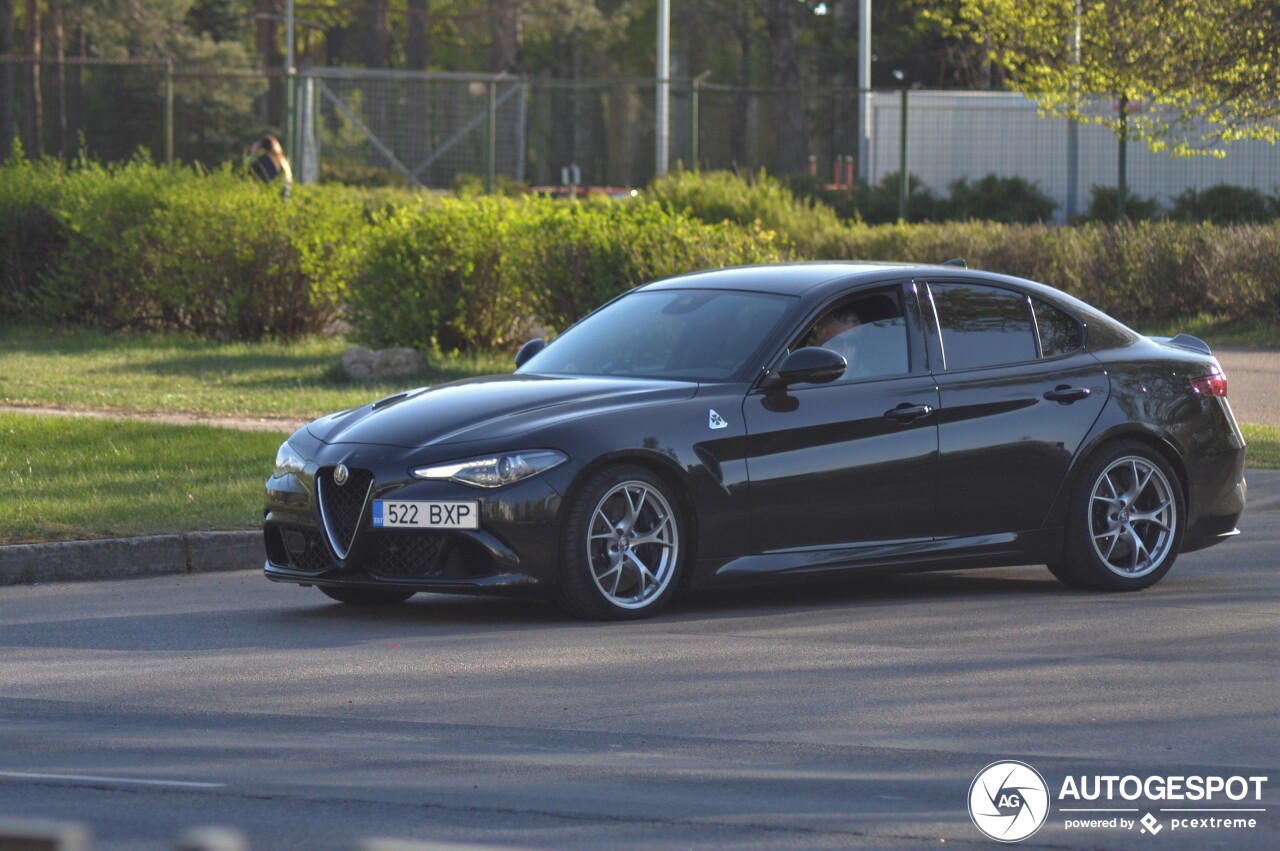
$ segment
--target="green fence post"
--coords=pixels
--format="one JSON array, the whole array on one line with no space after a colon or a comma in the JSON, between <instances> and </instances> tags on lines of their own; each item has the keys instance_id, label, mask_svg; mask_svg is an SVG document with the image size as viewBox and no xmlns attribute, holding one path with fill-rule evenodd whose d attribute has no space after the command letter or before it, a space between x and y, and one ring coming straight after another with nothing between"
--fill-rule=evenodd
<instances>
[{"instance_id":1,"label":"green fence post","mask_svg":"<svg viewBox=\"0 0 1280 851\"><path fill-rule=\"evenodd\" d=\"M164 92L164 159L167 166L172 166L174 162L174 102L173 79L173 63L169 60L165 65Z\"/></svg>"},{"instance_id":2,"label":"green fence post","mask_svg":"<svg viewBox=\"0 0 1280 851\"><path fill-rule=\"evenodd\" d=\"M1118 187L1116 221L1121 222L1127 218L1127 160L1128 100L1127 95L1121 94L1118 100L1120 115L1119 123L1120 127L1118 146Z\"/></svg>"},{"instance_id":3,"label":"green fence post","mask_svg":"<svg viewBox=\"0 0 1280 851\"><path fill-rule=\"evenodd\" d=\"M900 172L898 214L899 221L906 221L908 217L909 185L908 150L908 107L909 97L908 90L904 88L901 92L900 141Z\"/></svg>"},{"instance_id":4,"label":"green fence post","mask_svg":"<svg viewBox=\"0 0 1280 851\"><path fill-rule=\"evenodd\" d=\"M298 152L297 101L297 76L294 68L286 68L284 79L285 110L284 147L287 158L293 163L299 163Z\"/></svg>"},{"instance_id":5,"label":"green fence post","mask_svg":"<svg viewBox=\"0 0 1280 851\"><path fill-rule=\"evenodd\" d=\"M484 146L485 154L485 194L492 194L495 188L496 154L496 81L490 80L487 85L486 94L486 110Z\"/></svg>"},{"instance_id":6,"label":"green fence post","mask_svg":"<svg viewBox=\"0 0 1280 851\"><path fill-rule=\"evenodd\" d=\"M699 162L700 152L699 147L700 113L700 89L703 82L710 76L711 71L707 70L700 74L692 80L690 102L690 169L695 172L700 171Z\"/></svg>"}]
</instances>

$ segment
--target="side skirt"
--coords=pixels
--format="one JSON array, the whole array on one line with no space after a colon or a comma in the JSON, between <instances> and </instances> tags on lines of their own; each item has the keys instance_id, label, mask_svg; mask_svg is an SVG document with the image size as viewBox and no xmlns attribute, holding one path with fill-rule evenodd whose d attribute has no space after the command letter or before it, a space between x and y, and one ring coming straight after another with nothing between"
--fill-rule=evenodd
<instances>
[{"instance_id":1,"label":"side skirt","mask_svg":"<svg viewBox=\"0 0 1280 851\"><path fill-rule=\"evenodd\" d=\"M938 539L926 539L776 551L724 560L699 561L691 585L702 585L869 570L929 571L1048 563L1061 557L1063 530L1055 528L1021 532Z\"/></svg>"}]
</instances>

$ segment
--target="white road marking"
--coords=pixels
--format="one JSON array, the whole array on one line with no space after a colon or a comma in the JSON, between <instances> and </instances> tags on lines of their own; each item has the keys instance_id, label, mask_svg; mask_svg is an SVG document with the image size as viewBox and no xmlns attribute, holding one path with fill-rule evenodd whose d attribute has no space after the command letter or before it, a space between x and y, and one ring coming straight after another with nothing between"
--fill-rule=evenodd
<instances>
[{"instance_id":1,"label":"white road marking","mask_svg":"<svg viewBox=\"0 0 1280 851\"><path fill-rule=\"evenodd\" d=\"M51 780L78 782L164 786L190 788L223 788L227 784L195 782L93 776L13 772L0 772L0 778Z\"/></svg>"}]
</instances>

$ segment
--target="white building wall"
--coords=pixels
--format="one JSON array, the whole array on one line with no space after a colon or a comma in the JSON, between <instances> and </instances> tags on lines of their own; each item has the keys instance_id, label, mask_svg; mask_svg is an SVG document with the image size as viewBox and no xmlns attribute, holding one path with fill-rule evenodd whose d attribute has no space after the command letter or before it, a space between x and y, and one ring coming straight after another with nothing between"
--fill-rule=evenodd
<instances>
[{"instance_id":1,"label":"white building wall","mask_svg":"<svg viewBox=\"0 0 1280 851\"><path fill-rule=\"evenodd\" d=\"M965 177L972 182L992 172L1003 177L1020 176L1036 184L1058 204L1055 219L1065 220L1068 191L1068 121L1040 116L1034 103L1018 94L912 90L908 97L908 170L938 195L947 195L950 182ZM1226 158L1199 156L1188 158L1150 152L1143 143L1129 142L1127 156L1129 192L1142 197L1153 197L1166 207L1187 188L1201 189L1222 183L1254 188L1268 194L1280 193L1280 146L1258 141L1241 141L1228 146ZM1088 205L1091 186L1117 186L1119 143L1108 128L1083 124L1079 129L1079 174L1078 203L1082 211ZM873 98L871 181L878 184L886 175L900 170L900 136L901 94L896 92L877 92Z\"/></svg>"}]
</instances>

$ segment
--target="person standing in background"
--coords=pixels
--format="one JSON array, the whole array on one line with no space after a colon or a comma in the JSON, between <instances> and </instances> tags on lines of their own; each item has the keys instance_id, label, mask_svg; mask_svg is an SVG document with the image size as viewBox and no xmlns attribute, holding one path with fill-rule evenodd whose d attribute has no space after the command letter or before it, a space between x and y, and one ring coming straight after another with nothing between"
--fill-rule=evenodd
<instances>
[{"instance_id":1,"label":"person standing in background","mask_svg":"<svg viewBox=\"0 0 1280 851\"><path fill-rule=\"evenodd\" d=\"M250 173L265 183L270 183L279 178L282 182L281 197L287 201L291 191L293 179L290 164L277 138L270 134L265 134L251 147L247 161L247 167Z\"/></svg>"}]
</instances>

